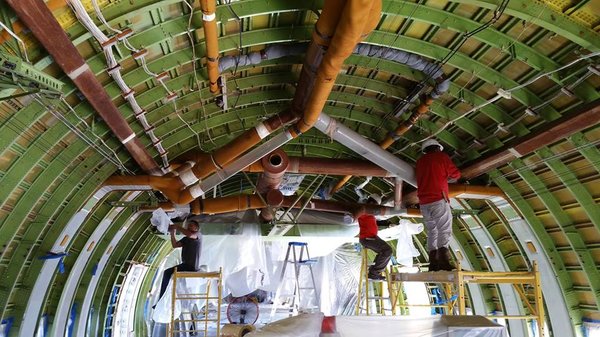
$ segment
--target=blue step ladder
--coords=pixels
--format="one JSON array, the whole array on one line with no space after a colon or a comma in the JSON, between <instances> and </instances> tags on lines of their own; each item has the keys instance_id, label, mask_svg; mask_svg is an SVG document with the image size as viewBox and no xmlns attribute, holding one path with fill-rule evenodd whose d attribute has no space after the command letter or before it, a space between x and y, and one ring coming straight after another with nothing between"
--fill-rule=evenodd
<instances>
[{"instance_id":1,"label":"blue step ladder","mask_svg":"<svg viewBox=\"0 0 600 337\"><path fill-rule=\"evenodd\" d=\"M280 277L280 282L276 292L271 313L271 318L277 310L277 309L287 307L290 316L297 315L299 311L310 312L320 311L319 295L316 286L312 265L316 263L317 259L310 258L307 242L289 242ZM308 269L310 276L309 285L301 284L301 273L303 269ZM293 265L293 275L286 275L288 263ZM314 305L301 307L305 300L311 300ZM293 287L293 292L285 292L285 290Z\"/></svg>"}]
</instances>

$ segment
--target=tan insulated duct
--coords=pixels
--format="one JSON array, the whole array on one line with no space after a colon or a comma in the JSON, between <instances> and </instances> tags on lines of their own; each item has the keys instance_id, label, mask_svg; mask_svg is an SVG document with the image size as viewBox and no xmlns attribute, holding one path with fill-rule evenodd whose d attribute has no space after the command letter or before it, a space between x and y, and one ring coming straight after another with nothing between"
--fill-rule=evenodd
<instances>
[{"instance_id":1,"label":"tan insulated duct","mask_svg":"<svg viewBox=\"0 0 600 337\"><path fill-rule=\"evenodd\" d=\"M161 174L159 167L147 150L141 143L127 122L123 117L91 70L42 0L6 0L18 16L25 24L54 59L61 69L68 75L90 104L106 123L113 133L125 147L137 163L147 174Z\"/></svg>"},{"instance_id":2,"label":"tan insulated duct","mask_svg":"<svg viewBox=\"0 0 600 337\"><path fill-rule=\"evenodd\" d=\"M412 216L419 217L420 213L418 209L403 209L397 210L391 207L368 204L347 203L325 200L313 199L307 202L305 198L296 203L296 197L284 197L281 206L286 207L301 208L306 202L306 209L328 212L353 214L360 208L364 206L367 212L376 215L386 215L391 216L395 215ZM247 195L243 194L239 195L218 198L206 199L196 199L190 205L191 212L195 215L206 214L218 214L251 209L260 209L266 207L265 203L259 195ZM161 203L156 206L143 207L139 210L148 211L152 211L158 208L161 208L166 211L173 211L176 205L168 201L167 203Z\"/></svg>"},{"instance_id":3,"label":"tan insulated duct","mask_svg":"<svg viewBox=\"0 0 600 337\"><path fill-rule=\"evenodd\" d=\"M317 70L330 43L342 13L342 9L346 0L334 0L330 1L325 1L319 18L315 25L315 29L312 34L312 38L307 48L305 58L292 103L292 110L294 114L300 116L304 110L306 103L308 94L312 91Z\"/></svg>"},{"instance_id":4,"label":"tan insulated duct","mask_svg":"<svg viewBox=\"0 0 600 337\"><path fill-rule=\"evenodd\" d=\"M203 179L230 163L258 143L272 132L278 129L285 124L294 120L294 115L287 111L272 117L265 121L260 123L255 127L245 132L234 140L217 150L213 153L208 155L203 153L186 155L184 160L191 160L199 164L193 167L192 171L198 179Z\"/></svg>"},{"instance_id":5,"label":"tan insulated duct","mask_svg":"<svg viewBox=\"0 0 600 337\"><path fill-rule=\"evenodd\" d=\"M247 167L244 171L254 173L270 172L260 179L257 185L258 192L262 194L273 188L278 188L284 173L342 175L346 174L384 177L391 177L390 173L384 169L368 161L360 160L304 157L290 157L282 150L276 150ZM178 204L186 204L195 198L183 189L187 186L183 182L190 178L190 167L194 164L188 161L181 164L176 163L172 164L173 171L169 174L161 177L149 176L111 176L105 182L105 186L129 186L125 189L137 186L149 186L153 189L161 191L172 201ZM200 155L194 155L196 160L202 163ZM208 156L203 160L210 160Z\"/></svg>"},{"instance_id":6,"label":"tan insulated duct","mask_svg":"<svg viewBox=\"0 0 600 337\"><path fill-rule=\"evenodd\" d=\"M282 151L278 150L276 156L286 156L281 160L289 162L286 172L297 174L314 174L343 175L350 174L360 176L391 177L391 173L371 162L363 160L345 159L318 158L314 157L289 157ZM257 173L264 172L265 168L262 160L254 163L247 167L244 171L248 172Z\"/></svg>"},{"instance_id":7,"label":"tan insulated duct","mask_svg":"<svg viewBox=\"0 0 600 337\"><path fill-rule=\"evenodd\" d=\"M219 54L218 39L216 13L216 0L200 0L202 14L204 35L206 46L207 68L209 79L211 93L216 94L220 93L220 89L218 85L219 70L218 65L218 58Z\"/></svg>"}]
</instances>

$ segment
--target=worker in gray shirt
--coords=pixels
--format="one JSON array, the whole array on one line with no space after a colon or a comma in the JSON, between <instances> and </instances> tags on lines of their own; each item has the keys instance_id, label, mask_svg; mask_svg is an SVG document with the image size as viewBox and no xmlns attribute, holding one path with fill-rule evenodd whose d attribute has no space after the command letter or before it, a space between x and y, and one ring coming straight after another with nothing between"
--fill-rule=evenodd
<instances>
[{"instance_id":1,"label":"worker in gray shirt","mask_svg":"<svg viewBox=\"0 0 600 337\"><path fill-rule=\"evenodd\" d=\"M199 232L200 224L195 220L190 220L187 225L187 229L179 225L173 225L169 226L171 242L173 248L177 248L181 247L182 251L181 255L182 259L182 263L174 267L169 268L164 271L159 298L159 301L162 297L176 268L179 271L198 271L200 267L201 246L202 246L201 234ZM175 235L176 230L185 235L185 236L177 242Z\"/></svg>"}]
</instances>

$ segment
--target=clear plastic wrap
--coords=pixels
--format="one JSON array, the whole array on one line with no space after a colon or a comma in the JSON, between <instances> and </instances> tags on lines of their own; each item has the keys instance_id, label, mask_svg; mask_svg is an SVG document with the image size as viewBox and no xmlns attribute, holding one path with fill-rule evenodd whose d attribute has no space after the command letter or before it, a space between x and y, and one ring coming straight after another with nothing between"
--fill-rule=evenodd
<instances>
[{"instance_id":1,"label":"clear plastic wrap","mask_svg":"<svg viewBox=\"0 0 600 337\"><path fill-rule=\"evenodd\" d=\"M375 335L379 337L508 337L506 328L480 316L448 316L434 316L423 318L414 318L403 316L336 316L336 327L340 337L361 337ZM306 314L278 321L267 325L261 329L245 336L249 337L319 337L323 314Z\"/></svg>"}]
</instances>

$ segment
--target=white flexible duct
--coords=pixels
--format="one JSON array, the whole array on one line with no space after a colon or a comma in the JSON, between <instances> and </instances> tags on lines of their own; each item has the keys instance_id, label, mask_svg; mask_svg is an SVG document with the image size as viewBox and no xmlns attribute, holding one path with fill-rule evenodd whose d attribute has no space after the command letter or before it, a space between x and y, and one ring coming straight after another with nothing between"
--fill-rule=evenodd
<instances>
[{"instance_id":1,"label":"white flexible duct","mask_svg":"<svg viewBox=\"0 0 600 337\"><path fill-rule=\"evenodd\" d=\"M396 176L400 178L413 186L417 186L414 168L409 164L398 158L392 154L384 150L376 144L364 138L363 136L347 127L322 111L315 125L319 130L350 149Z\"/></svg>"},{"instance_id":2,"label":"white flexible duct","mask_svg":"<svg viewBox=\"0 0 600 337\"><path fill-rule=\"evenodd\" d=\"M360 184L355 187L355 192L359 198L358 197L358 202L361 203L365 202L367 200L369 196L367 193L363 193L362 190L371 180L373 178L370 176L368 176L363 183Z\"/></svg>"},{"instance_id":3,"label":"white flexible duct","mask_svg":"<svg viewBox=\"0 0 600 337\"><path fill-rule=\"evenodd\" d=\"M371 57L375 57L399 63L421 72L426 76L431 78L437 83L430 95L434 99L438 98L449 89L451 80L445 78L442 70L434 63L418 55L411 53L387 47L383 47L364 43L359 43L354 50L353 54ZM259 52L252 52L245 55L226 56L219 59L219 73L231 68L259 64L265 60L270 60L292 55L299 55L306 52L307 44L301 42L300 44L272 45Z\"/></svg>"},{"instance_id":4,"label":"white flexible duct","mask_svg":"<svg viewBox=\"0 0 600 337\"><path fill-rule=\"evenodd\" d=\"M266 60L278 59L279 58L291 55L298 55L303 54L306 50L308 44L293 44L289 45L272 45L267 47L261 51L257 52L252 52L244 55L226 56L219 59L219 73L231 68L258 64Z\"/></svg>"},{"instance_id":5,"label":"white flexible duct","mask_svg":"<svg viewBox=\"0 0 600 337\"><path fill-rule=\"evenodd\" d=\"M450 80L444 78L444 74L440 67L418 55L391 48L372 45L361 43L355 49L353 53L354 54L366 56L371 58L375 57L404 64L413 69L417 70L439 83L434 88L430 95L431 97L435 99L439 97L449 89L450 85Z\"/></svg>"}]
</instances>

